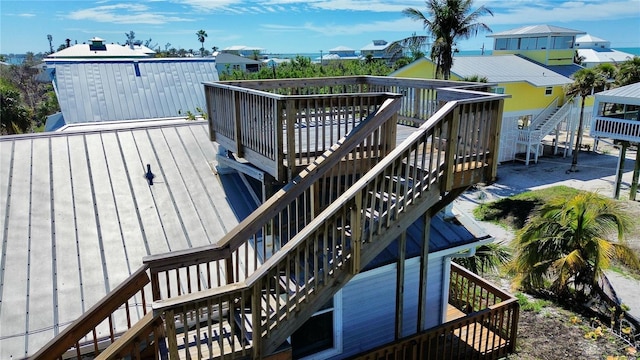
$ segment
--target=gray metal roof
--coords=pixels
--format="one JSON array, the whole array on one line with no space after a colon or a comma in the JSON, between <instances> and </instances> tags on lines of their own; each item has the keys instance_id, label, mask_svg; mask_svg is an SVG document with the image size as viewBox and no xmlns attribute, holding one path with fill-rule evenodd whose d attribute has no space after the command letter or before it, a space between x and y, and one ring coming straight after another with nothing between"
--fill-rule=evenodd
<instances>
[{"instance_id":1,"label":"gray metal roof","mask_svg":"<svg viewBox=\"0 0 640 360\"><path fill-rule=\"evenodd\" d=\"M454 58L453 64L451 72L461 77L466 77L476 75L487 77L489 82L501 83L505 83L525 81L530 83L535 86L547 86L562 85L574 82L569 78L537 64L516 55L495 55L493 56L459 56Z\"/></svg>"},{"instance_id":2,"label":"gray metal roof","mask_svg":"<svg viewBox=\"0 0 640 360\"><path fill-rule=\"evenodd\" d=\"M544 35L542 36L553 35L565 35L569 36L572 35L587 34L583 31L570 29L556 26L552 25L530 25L491 34L487 35L487 37L492 37L496 38L505 37L511 37L516 35L531 36L537 36Z\"/></svg>"},{"instance_id":3,"label":"gray metal roof","mask_svg":"<svg viewBox=\"0 0 640 360\"><path fill-rule=\"evenodd\" d=\"M640 106L640 82L632 84L609 90L600 92L595 94L596 101L601 102L606 102L622 104L635 105Z\"/></svg>"},{"instance_id":4,"label":"gray metal roof","mask_svg":"<svg viewBox=\"0 0 640 360\"><path fill-rule=\"evenodd\" d=\"M360 49L362 51L371 51L384 50L392 44L384 40L375 40Z\"/></svg>"},{"instance_id":5,"label":"gray metal roof","mask_svg":"<svg viewBox=\"0 0 640 360\"><path fill-rule=\"evenodd\" d=\"M22 358L33 353L141 266L143 256L215 243L247 214L244 208L255 208L256 204L244 205L248 191L236 174L219 176L212 171L218 146L210 141L206 122L200 121L164 124L163 120L139 128L130 123L127 128L112 130L99 123L100 130L85 127L79 132L55 132L33 135L0 137L0 223L2 248L0 266L0 359ZM144 175L148 163L156 177L150 186Z\"/></svg>"},{"instance_id":6,"label":"gray metal roof","mask_svg":"<svg viewBox=\"0 0 640 360\"><path fill-rule=\"evenodd\" d=\"M256 60L242 56L224 52L220 52L215 55L215 60L219 65L226 64L261 64L261 61Z\"/></svg>"},{"instance_id":7,"label":"gray metal roof","mask_svg":"<svg viewBox=\"0 0 640 360\"><path fill-rule=\"evenodd\" d=\"M178 59L78 60L63 60L47 59L47 67L54 67L55 75L54 86L66 124L108 121L161 118L184 116L187 111L195 112L197 107L206 108L202 82L219 80L213 59Z\"/></svg>"}]
</instances>

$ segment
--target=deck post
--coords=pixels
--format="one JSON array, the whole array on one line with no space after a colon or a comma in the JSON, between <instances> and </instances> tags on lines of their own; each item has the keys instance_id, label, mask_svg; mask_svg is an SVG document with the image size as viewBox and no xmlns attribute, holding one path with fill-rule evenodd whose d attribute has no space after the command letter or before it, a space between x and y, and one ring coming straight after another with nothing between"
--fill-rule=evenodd
<instances>
[{"instance_id":1,"label":"deck post","mask_svg":"<svg viewBox=\"0 0 640 360\"><path fill-rule=\"evenodd\" d=\"M431 211L429 210L423 215L424 219L424 225L422 245L422 252L420 256L420 276L418 300L418 311L417 332L420 332L426 329L427 297L428 264L429 244L431 216Z\"/></svg>"},{"instance_id":2,"label":"deck post","mask_svg":"<svg viewBox=\"0 0 640 360\"><path fill-rule=\"evenodd\" d=\"M633 175L632 180L629 199L635 202L638 189L638 183L640 175L640 143L636 145L636 156Z\"/></svg>"},{"instance_id":3,"label":"deck post","mask_svg":"<svg viewBox=\"0 0 640 360\"><path fill-rule=\"evenodd\" d=\"M295 126L297 119L297 111L296 107L295 100L288 100L286 103L286 115L285 126L287 142L287 177L286 181L293 179L296 168L296 158L295 135ZM280 149L279 152L284 152L284 149ZM281 181L284 179L277 179Z\"/></svg>"},{"instance_id":4,"label":"deck post","mask_svg":"<svg viewBox=\"0 0 640 360\"><path fill-rule=\"evenodd\" d=\"M404 299L403 295L404 291L405 271L406 239L406 229L400 236L398 244L398 254L396 278L396 303L395 340L400 340L403 336L402 330L403 328L403 319Z\"/></svg>"},{"instance_id":5,"label":"deck post","mask_svg":"<svg viewBox=\"0 0 640 360\"><path fill-rule=\"evenodd\" d=\"M448 124L447 128L448 138L446 145L445 162L444 189L440 189L444 191L450 191L454 186L454 176L456 165L456 155L458 143L458 137L460 122L460 105L456 105L451 114L447 115Z\"/></svg>"},{"instance_id":6,"label":"deck post","mask_svg":"<svg viewBox=\"0 0 640 360\"><path fill-rule=\"evenodd\" d=\"M499 159L499 145L500 141L504 104L504 99L500 99L491 103L497 107L494 112L492 112L495 117L492 122L493 124L491 133L491 137L489 140L489 148L491 152L490 157L491 162L488 167L488 171L490 171L490 174L485 174L485 179L489 179L491 183L495 182L497 178L497 170Z\"/></svg>"},{"instance_id":7,"label":"deck post","mask_svg":"<svg viewBox=\"0 0 640 360\"><path fill-rule=\"evenodd\" d=\"M351 208L351 230L352 252L351 261L353 274L359 274L361 267L362 230L362 192L358 192L355 197L354 203Z\"/></svg>"},{"instance_id":8,"label":"deck post","mask_svg":"<svg viewBox=\"0 0 640 360\"><path fill-rule=\"evenodd\" d=\"M236 91L234 94L234 102L235 102L234 106L235 112L234 111L235 123L235 134L236 148L236 152L239 157L244 157L244 153L242 137L242 123L241 119L242 115L241 110L241 101L240 92Z\"/></svg>"},{"instance_id":9,"label":"deck post","mask_svg":"<svg viewBox=\"0 0 640 360\"><path fill-rule=\"evenodd\" d=\"M613 197L615 199L619 199L622 180L624 172L626 153L629 143L626 141L621 141L621 148L619 156L615 186Z\"/></svg>"}]
</instances>

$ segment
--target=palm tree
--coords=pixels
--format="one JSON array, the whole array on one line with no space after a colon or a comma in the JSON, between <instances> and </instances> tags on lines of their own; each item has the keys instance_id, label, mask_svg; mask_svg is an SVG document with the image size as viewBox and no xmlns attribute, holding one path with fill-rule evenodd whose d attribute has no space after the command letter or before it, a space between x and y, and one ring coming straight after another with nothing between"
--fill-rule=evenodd
<instances>
[{"instance_id":1,"label":"palm tree","mask_svg":"<svg viewBox=\"0 0 640 360\"><path fill-rule=\"evenodd\" d=\"M511 258L511 254L509 248L501 244L495 243L489 243L476 247L474 256L457 258L453 259L453 261L471 271L474 273L481 275L487 271L492 270L494 271L503 265L507 264Z\"/></svg>"},{"instance_id":2,"label":"palm tree","mask_svg":"<svg viewBox=\"0 0 640 360\"><path fill-rule=\"evenodd\" d=\"M616 83L620 86L622 86L634 83L640 82L640 56L634 56L633 58L626 61L620 64L619 70L616 77Z\"/></svg>"},{"instance_id":3,"label":"palm tree","mask_svg":"<svg viewBox=\"0 0 640 360\"><path fill-rule=\"evenodd\" d=\"M571 168L567 171L572 172L577 171L578 155L581 146L583 129L584 109L586 97L592 94L595 88L599 88L604 86L605 80L604 76L595 69L587 68L576 71L573 75L574 82L570 84L565 88L565 92L568 97L579 95L581 98L581 104L575 149L573 155Z\"/></svg>"},{"instance_id":4,"label":"palm tree","mask_svg":"<svg viewBox=\"0 0 640 360\"><path fill-rule=\"evenodd\" d=\"M199 30L196 34L198 38L198 40L201 44L200 53L201 51L201 56L204 56L204 46L205 38L208 37L207 33L203 30Z\"/></svg>"},{"instance_id":5,"label":"palm tree","mask_svg":"<svg viewBox=\"0 0 640 360\"><path fill-rule=\"evenodd\" d=\"M478 21L481 16L488 14L493 16L493 12L484 6L472 10L473 0L425 0L427 11L426 15L417 9L407 8L401 12L414 20L422 22L424 29L431 33L433 40L431 48L431 58L436 64L436 77L441 73L443 79L448 79L453 62L453 53L456 49L456 40L461 39L467 39L472 36L476 36L479 31L492 31L487 24Z\"/></svg>"},{"instance_id":6,"label":"palm tree","mask_svg":"<svg viewBox=\"0 0 640 360\"><path fill-rule=\"evenodd\" d=\"M527 290L545 289L550 281L550 288L557 296L568 296L574 291L578 298L601 291L600 282L605 276L603 271L609 267L612 260L617 259L634 268L640 268L640 261L635 253L625 244L623 235L628 231L631 222L619 203L592 192L582 192L571 198L559 197L542 206L526 225L515 235L516 252L514 267L518 275L517 280ZM617 237L617 241L609 240L613 235Z\"/></svg>"}]
</instances>

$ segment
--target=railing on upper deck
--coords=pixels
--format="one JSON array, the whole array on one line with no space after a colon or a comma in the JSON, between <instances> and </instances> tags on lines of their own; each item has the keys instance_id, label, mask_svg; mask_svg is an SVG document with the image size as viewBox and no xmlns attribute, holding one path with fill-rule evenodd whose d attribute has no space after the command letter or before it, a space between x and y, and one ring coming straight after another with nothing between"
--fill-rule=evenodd
<instances>
[{"instance_id":1,"label":"railing on upper deck","mask_svg":"<svg viewBox=\"0 0 640 360\"><path fill-rule=\"evenodd\" d=\"M595 116L592 123L590 135L594 137L604 137L618 140L636 142L640 141L640 121L636 120L630 120L614 118L599 116Z\"/></svg>"},{"instance_id":2,"label":"railing on upper deck","mask_svg":"<svg viewBox=\"0 0 640 360\"><path fill-rule=\"evenodd\" d=\"M418 126L426 121L440 106L437 88L460 87L485 89L487 85L433 80L359 76L350 77L274 80L204 83L212 139L227 149L246 159L279 180L290 180L297 172L296 167L304 167L329 148L377 108L392 93L403 95L397 119L401 124ZM394 146L395 137L391 136L384 141L390 141L390 146Z\"/></svg>"},{"instance_id":3,"label":"railing on upper deck","mask_svg":"<svg viewBox=\"0 0 640 360\"><path fill-rule=\"evenodd\" d=\"M519 305L516 298L505 292L473 273L452 262L451 269L449 304L459 309L465 316L448 322L437 327L357 355L351 360L416 359L467 359L471 358L494 359L502 358L515 350L519 309Z\"/></svg>"}]
</instances>

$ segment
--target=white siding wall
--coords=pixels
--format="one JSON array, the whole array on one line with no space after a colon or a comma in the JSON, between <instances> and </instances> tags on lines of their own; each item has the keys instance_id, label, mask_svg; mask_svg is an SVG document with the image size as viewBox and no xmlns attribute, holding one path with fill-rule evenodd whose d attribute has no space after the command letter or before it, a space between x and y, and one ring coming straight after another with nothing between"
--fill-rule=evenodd
<instances>
[{"instance_id":1,"label":"white siding wall","mask_svg":"<svg viewBox=\"0 0 640 360\"><path fill-rule=\"evenodd\" d=\"M343 352L333 359L344 358L389 342L394 341L395 316L396 264L391 264L359 275L350 281L342 290L342 303L343 307L342 316ZM419 283L419 258L413 258L406 261L405 270L403 336L414 334L417 330L417 314ZM442 307L441 302L442 294L443 258L429 259L427 300L428 304L427 315L427 322L431 328L441 323L442 315Z\"/></svg>"}]
</instances>

